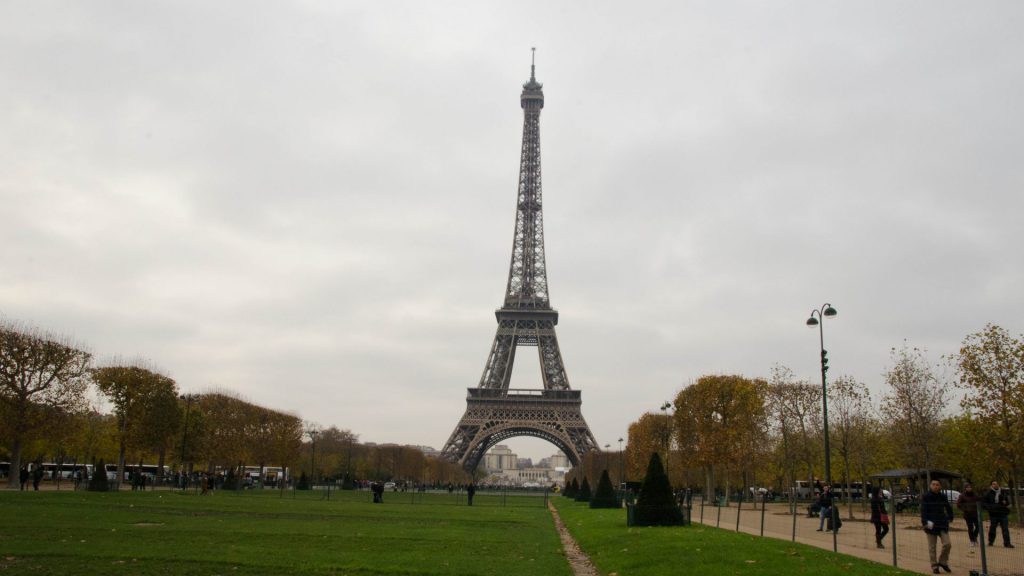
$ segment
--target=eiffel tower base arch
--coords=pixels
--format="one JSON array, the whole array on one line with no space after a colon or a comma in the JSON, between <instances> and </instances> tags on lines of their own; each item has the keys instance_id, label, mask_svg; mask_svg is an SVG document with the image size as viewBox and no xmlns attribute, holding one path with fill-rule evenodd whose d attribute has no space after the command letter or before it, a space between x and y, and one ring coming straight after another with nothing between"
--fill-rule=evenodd
<instances>
[{"instance_id":1,"label":"eiffel tower base arch","mask_svg":"<svg viewBox=\"0 0 1024 576\"><path fill-rule=\"evenodd\" d=\"M487 450L496 444L512 437L530 436L546 440L562 451L574 466L578 466L587 452L597 449L597 444L582 415L580 390L491 389L468 388L467 409L445 446L441 457L460 464L470 474L476 469Z\"/></svg>"}]
</instances>

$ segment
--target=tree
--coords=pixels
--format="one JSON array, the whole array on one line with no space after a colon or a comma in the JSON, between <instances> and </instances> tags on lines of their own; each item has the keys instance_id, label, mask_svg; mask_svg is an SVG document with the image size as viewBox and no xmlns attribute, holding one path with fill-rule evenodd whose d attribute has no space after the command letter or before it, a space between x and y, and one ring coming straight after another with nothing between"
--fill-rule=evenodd
<instances>
[{"instance_id":1,"label":"tree","mask_svg":"<svg viewBox=\"0 0 1024 576\"><path fill-rule=\"evenodd\" d=\"M654 526L679 525L683 523L683 513L673 498L672 490L658 454L654 452L651 457L633 512L633 525L640 526Z\"/></svg>"},{"instance_id":2,"label":"tree","mask_svg":"<svg viewBox=\"0 0 1024 576\"><path fill-rule=\"evenodd\" d=\"M619 508L619 503L610 479L607 469L602 472L596 491L590 502L590 508Z\"/></svg>"},{"instance_id":3,"label":"tree","mask_svg":"<svg viewBox=\"0 0 1024 576\"><path fill-rule=\"evenodd\" d=\"M942 414L948 401L949 390L947 384L936 378L927 360L925 352L917 348L909 348L905 342L900 349L892 348L891 353L893 365L884 376L889 389L883 400L881 411L885 419L885 423L901 441L899 445L904 464L927 469L932 468L941 434ZM926 479L930 483L930 472Z\"/></svg>"},{"instance_id":4,"label":"tree","mask_svg":"<svg viewBox=\"0 0 1024 576\"><path fill-rule=\"evenodd\" d=\"M18 486L17 471L21 466L23 444L44 424L46 408L69 413L78 412L85 408L86 377L91 355L72 344L68 339L7 323L0 323L0 403L3 407L4 425L11 442L11 471L8 485L13 488Z\"/></svg>"},{"instance_id":5,"label":"tree","mask_svg":"<svg viewBox=\"0 0 1024 576\"><path fill-rule=\"evenodd\" d=\"M992 446L995 462L1010 476L1010 485L1016 487L1024 467L1024 457L1020 448L1024 442L1024 342L1020 339L1011 337L1007 331L995 325L989 324L982 331L967 336L963 342L959 354L954 358L960 384L969 391L961 403L964 408L975 412L991 432L991 436L978 440ZM1022 518L1020 498L1016 498L1016 490L1011 490L1017 505L1018 518Z\"/></svg>"},{"instance_id":6,"label":"tree","mask_svg":"<svg viewBox=\"0 0 1024 576\"><path fill-rule=\"evenodd\" d=\"M852 500L852 491L849 487L852 480L851 462L862 463L870 456L870 445L866 444L869 437L867 433L873 426L871 415L870 393L865 385L848 376L841 376L833 380L830 391L830 399L832 406L832 434L835 440L834 444L842 461L842 479L847 488L845 492L849 518L853 519ZM863 480L863 466L861 468Z\"/></svg>"},{"instance_id":7,"label":"tree","mask_svg":"<svg viewBox=\"0 0 1024 576\"><path fill-rule=\"evenodd\" d=\"M144 450L159 444L166 446L172 434L176 432L176 426L170 428L161 420L168 419L177 424L177 389L174 380L144 366L141 361L130 364L117 364L92 370L92 378L100 392L112 402L118 422L118 432L119 444L117 482L118 489L124 477L125 459L128 450Z\"/></svg>"},{"instance_id":8,"label":"tree","mask_svg":"<svg viewBox=\"0 0 1024 576\"><path fill-rule=\"evenodd\" d=\"M706 498L712 498L715 470L747 472L758 455L760 440L765 436L765 394L768 384L762 380L730 375L702 376L679 393L675 400L675 427L678 445L691 447L683 452L691 452L696 463L706 472Z\"/></svg>"},{"instance_id":9,"label":"tree","mask_svg":"<svg viewBox=\"0 0 1024 576\"><path fill-rule=\"evenodd\" d=\"M626 453L626 478L642 478L652 453L664 450L666 445L664 438L664 432L670 429L669 416L665 414L658 414L647 412L628 427L628 443Z\"/></svg>"},{"instance_id":10,"label":"tree","mask_svg":"<svg viewBox=\"0 0 1024 576\"><path fill-rule=\"evenodd\" d=\"M105 461L101 458L94 469L93 473L88 482L87 489L89 491L94 491L105 492L109 490L109 485L105 465Z\"/></svg>"},{"instance_id":11,"label":"tree","mask_svg":"<svg viewBox=\"0 0 1024 576\"><path fill-rule=\"evenodd\" d=\"M793 487L798 476L797 466L803 466L799 473L811 483L814 479L814 464L820 456L820 442L816 435L821 432L822 417L821 387L802 381L797 381L789 368L777 364L773 369L766 396L766 410L775 435L781 442L781 467L789 474L785 481Z\"/></svg>"}]
</instances>

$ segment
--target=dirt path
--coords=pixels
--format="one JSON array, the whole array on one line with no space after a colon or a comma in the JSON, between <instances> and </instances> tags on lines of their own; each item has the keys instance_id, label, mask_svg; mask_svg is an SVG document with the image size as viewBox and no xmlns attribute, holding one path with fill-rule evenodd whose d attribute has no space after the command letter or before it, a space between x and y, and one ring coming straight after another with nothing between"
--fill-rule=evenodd
<instances>
[{"instance_id":1,"label":"dirt path","mask_svg":"<svg viewBox=\"0 0 1024 576\"><path fill-rule=\"evenodd\" d=\"M553 517L556 527L561 539L566 557L575 576L600 576L600 574L588 557L580 548L562 521L555 507L548 501L548 507Z\"/></svg>"}]
</instances>

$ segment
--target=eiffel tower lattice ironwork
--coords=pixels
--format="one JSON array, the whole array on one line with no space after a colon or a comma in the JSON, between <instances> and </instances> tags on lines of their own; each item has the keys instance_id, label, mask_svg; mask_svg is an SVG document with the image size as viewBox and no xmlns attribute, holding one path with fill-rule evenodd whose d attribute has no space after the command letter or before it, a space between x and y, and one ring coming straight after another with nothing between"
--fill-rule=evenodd
<instances>
[{"instance_id":1,"label":"eiffel tower lattice ironwork","mask_svg":"<svg viewBox=\"0 0 1024 576\"><path fill-rule=\"evenodd\" d=\"M495 312L498 328L478 387L468 389L467 409L442 450L442 456L472 472L490 447L508 438L519 436L532 436L546 440L563 451L573 465L578 465L587 452L598 449L598 445L581 412L581 392L570 388L555 332L559 312L550 307L545 261L542 213L541 165L539 120L544 101L542 86L535 78L535 66L531 62L531 78L523 87L521 98L524 118L516 219L509 276L503 306ZM509 389L517 346L537 347L543 382L543 389Z\"/></svg>"}]
</instances>

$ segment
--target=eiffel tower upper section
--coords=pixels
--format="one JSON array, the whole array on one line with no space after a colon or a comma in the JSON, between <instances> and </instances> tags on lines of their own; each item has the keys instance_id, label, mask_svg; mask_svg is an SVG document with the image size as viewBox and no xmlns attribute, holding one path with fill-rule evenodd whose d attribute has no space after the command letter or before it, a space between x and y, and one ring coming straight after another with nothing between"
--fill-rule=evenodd
<instances>
[{"instance_id":1,"label":"eiffel tower upper section","mask_svg":"<svg viewBox=\"0 0 1024 576\"><path fill-rule=\"evenodd\" d=\"M521 96L521 105L524 111L524 119L517 201L517 211L509 275L503 309L508 311L551 310L549 298L545 259L544 241L539 114L545 105L542 84L535 79L535 66L532 62L530 80L524 84Z\"/></svg>"}]
</instances>

